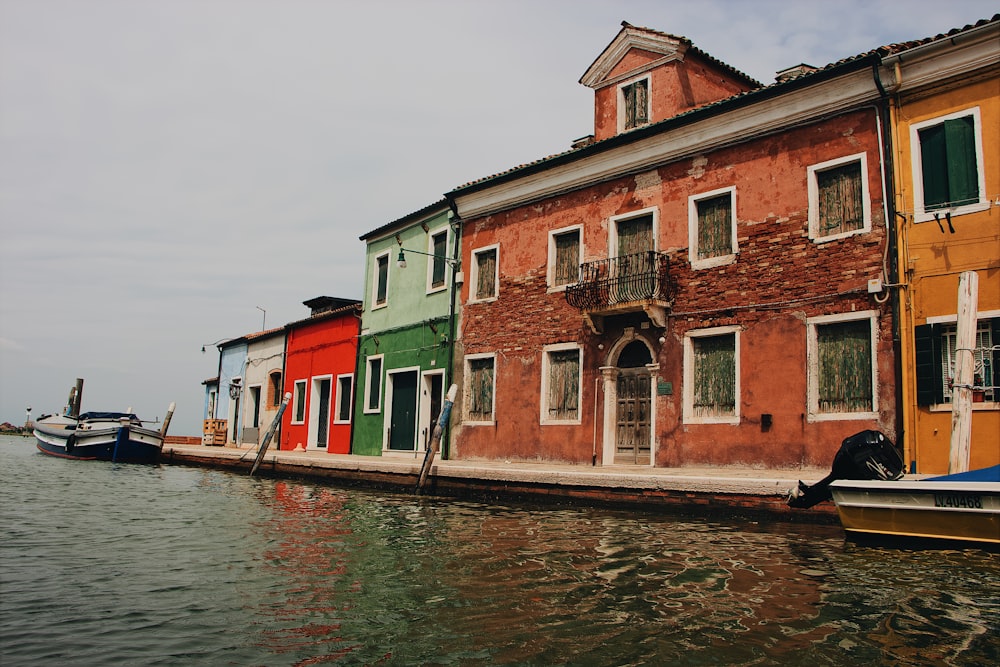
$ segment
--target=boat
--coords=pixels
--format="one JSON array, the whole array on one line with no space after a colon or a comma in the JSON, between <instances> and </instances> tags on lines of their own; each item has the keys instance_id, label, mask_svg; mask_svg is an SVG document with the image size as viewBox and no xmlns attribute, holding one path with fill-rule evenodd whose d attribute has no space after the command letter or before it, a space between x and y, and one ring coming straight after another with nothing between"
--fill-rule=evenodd
<instances>
[{"instance_id":1,"label":"boat","mask_svg":"<svg viewBox=\"0 0 1000 667\"><path fill-rule=\"evenodd\" d=\"M993 467L948 475L918 479L902 479L893 481L871 480L836 480L829 485L845 534L856 541L881 541L898 538L908 541L939 541L976 544L1000 548L1000 465Z\"/></svg>"},{"instance_id":2,"label":"boat","mask_svg":"<svg viewBox=\"0 0 1000 667\"><path fill-rule=\"evenodd\" d=\"M801 482L790 495L788 505L795 508L808 508L826 500L834 501L845 535L853 541L897 545L917 544L958 545L975 545L991 549L1000 548L1000 465L942 476L904 476L902 459L894 445L879 431L863 431L844 440L835 458L830 475L810 486Z\"/></svg>"},{"instance_id":3,"label":"boat","mask_svg":"<svg viewBox=\"0 0 1000 667\"><path fill-rule=\"evenodd\" d=\"M80 460L101 460L136 463L154 463L159 460L165 436L174 408L171 404L161 429L148 428L133 412L79 412L83 381L79 379L70 394L69 406L63 414L43 416L34 422L33 430L38 448L42 453L56 457Z\"/></svg>"}]
</instances>

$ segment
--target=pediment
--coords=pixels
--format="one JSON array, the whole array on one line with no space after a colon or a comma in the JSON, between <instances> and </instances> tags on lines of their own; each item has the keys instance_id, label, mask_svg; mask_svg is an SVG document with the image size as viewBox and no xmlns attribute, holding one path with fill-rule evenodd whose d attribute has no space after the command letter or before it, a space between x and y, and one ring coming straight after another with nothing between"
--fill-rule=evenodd
<instances>
[{"instance_id":1,"label":"pediment","mask_svg":"<svg viewBox=\"0 0 1000 667\"><path fill-rule=\"evenodd\" d=\"M688 39L640 27L623 22L621 31L590 66L579 81L584 85L596 89L627 73L619 71L619 66L629 53L634 51L639 55L638 62L629 63L628 74L648 68L636 65L644 61L648 67L673 60L682 60L690 44Z\"/></svg>"}]
</instances>

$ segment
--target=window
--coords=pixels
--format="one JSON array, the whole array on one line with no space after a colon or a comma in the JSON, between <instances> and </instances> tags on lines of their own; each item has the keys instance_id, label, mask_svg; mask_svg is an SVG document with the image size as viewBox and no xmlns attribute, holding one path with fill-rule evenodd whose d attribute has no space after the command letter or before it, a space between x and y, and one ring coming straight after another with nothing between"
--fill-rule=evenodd
<instances>
[{"instance_id":1,"label":"window","mask_svg":"<svg viewBox=\"0 0 1000 667\"><path fill-rule=\"evenodd\" d=\"M373 307L381 307L386 305L387 301L387 293L389 253L387 252L376 257L375 261L373 285Z\"/></svg>"},{"instance_id":2,"label":"window","mask_svg":"<svg viewBox=\"0 0 1000 667\"><path fill-rule=\"evenodd\" d=\"M472 300L478 301L496 298L498 294L498 246L485 247L473 252Z\"/></svg>"},{"instance_id":3,"label":"window","mask_svg":"<svg viewBox=\"0 0 1000 667\"><path fill-rule=\"evenodd\" d=\"M870 202L868 186L867 155L862 153L808 167L809 225L809 237L818 241L827 241L871 230Z\"/></svg>"},{"instance_id":4,"label":"window","mask_svg":"<svg viewBox=\"0 0 1000 667\"><path fill-rule=\"evenodd\" d=\"M294 410L292 418L292 423L304 423L305 419L306 395L306 380L299 380L294 383L293 398L294 406Z\"/></svg>"},{"instance_id":5,"label":"window","mask_svg":"<svg viewBox=\"0 0 1000 667\"><path fill-rule=\"evenodd\" d=\"M983 170L983 151L979 107L911 125L910 136L913 158L915 222L929 221L944 214L956 215L988 209L990 203L985 198L985 176Z\"/></svg>"},{"instance_id":6,"label":"window","mask_svg":"<svg viewBox=\"0 0 1000 667\"><path fill-rule=\"evenodd\" d=\"M620 86L619 89L618 110L619 131L627 130L646 125L650 123L649 102L649 76Z\"/></svg>"},{"instance_id":7,"label":"window","mask_svg":"<svg viewBox=\"0 0 1000 667\"><path fill-rule=\"evenodd\" d=\"M491 355L474 355L466 357L466 388L465 392L466 412L466 419L470 422L494 422L495 366L495 357Z\"/></svg>"},{"instance_id":8,"label":"window","mask_svg":"<svg viewBox=\"0 0 1000 667\"><path fill-rule=\"evenodd\" d=\"M689 198L689 258L693 268L709 268L734 262L737 251L735 205L735 187L730 187L694 196Z\"/></svg>"},{"instance_id":9,"label":"window","mask_svg":"<svg viewBox=\"0 0 1000 667\"><path fill-rule=\"evenodd\" d=\"M542 423L580 423L580 399L582 386L581 369L582 348L575 343L545 346L543 353L542 378Z\"/></svg>"},{"instance_id":10,"label":"window","mask_svg":"<svg viewBox=\"0 0 1000 667\"><path fill-rule=\"evenodd\" d=\"M739 332L737 327L720 327L690 332L685 336L684 363L684 402L686 423L721 423L738 424L740 417L738 400L740 391L738 342Z\"/></svg>"},{"instance_id":11,"label":"window","mask_svg":"<svg viewBox=\"0 0 1000 667\"><path fill-rule=\"evenodd\" d=\"M248 387L249 393L248 395L249 399L250 425L251 428L259 428L260 423L261 397L261 387L258 385Z\"/></svg>"},{"instance_id":12,"label":"window","mask_svg":"<svg viewBox=\"0 0 1000 667\"><path fill-rule=\"evenodd\" d=\"M954 321L931 323L915 327L916 374L917 386L917 404L923 406L951 404L955 370L957 326ZM989 318L989 312L985 318L981 313L977 325L973 355L974 360L973 403L1000 403L997 367L1000 362L1000 314Z\"/></svg>"},{"instance_id":13,"label":"window","mask_svg":"<svg viewBox=\"0 0 1000 667\"><path fill-rule=\"evenodd\" d=\"M876 418L876 374L875 357L876 321L874 312L866 312L817 317L808 319L808 395L810 420Z\"/></svg>"},{"instance_id":14,"label":"window","mask_svg":"<svg viewBox=\"0 0 1000 667\"><path fill-rule=\"evenodd\" d=\"M446 283L446 269L447 263L444 258L447 257L447 246L448 232L446 230L433 234L430 239L429 252L433 257L429 265L429 287L428 291L435 291L444 288Z\"/></svg>"},{"instance_id":15,"label":"window","mask_svg":"<svg viewBox=\"0 0 1000 667\"><path fill-rule=\"evenodd\" d=\"M656 209L632 212L626 215L613 217L611 228L614 235L611 246L616 249L618 257L655 250L656 220Z\"/></svg>"},{"instance_id":16,"label":"window","mask_svg":"<svg viewBox=\"0 0 1000 667\"><path fill-rule=\"evenodd\" d=\"M548 280L549 288L561 288L579 281L581 250L580 243L581 233L579 227L577 227L549 232Z\"/></svg>"},{"instance_id":17,"label":"window","mask_svg":"<svg viewBox=\"0 0 1000 667\"><path fill-rule=\"evenodd\" d=\"M278 407L280 404L283 397L281 389L282 375L280 371L272 371L269 376L269 383L268 387L269 403L272 407Z\"/></svg>"},{"instance_id":18,"label":"window","mask_svg":"<svg viewBox=\"0 0 1000 667\"><path fill-rule=\"evenodd\" d=\"M336 412L334 419L335 423L349 423L351 419L352 404L353 398L353 375L348 374L337 376Z\"/></svg>"},{"instance_id":19,"label":"window","mask_svg":"<svg viewBox=\"0 0 1000 667\"><path fill-rule=\"evenodd\" d=\"M365 406L364 411L367 413L379 412L381 407L382 365L383 358L382 355L367 357L366 370Z\"/></svg>"}]
</instances>

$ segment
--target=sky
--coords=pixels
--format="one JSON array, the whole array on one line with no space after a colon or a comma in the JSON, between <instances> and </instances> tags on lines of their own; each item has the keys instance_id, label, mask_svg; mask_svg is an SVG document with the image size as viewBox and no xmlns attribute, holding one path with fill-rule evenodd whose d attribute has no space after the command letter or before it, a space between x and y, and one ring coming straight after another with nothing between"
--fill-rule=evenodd
<instances>
[{"instance_id":1,"label":"sky","mask_svg":"<svg viewBox=\"0 0 1000 667\"><path fill-rule=\"evenodd\" d=\"M320 295L362 299L365 247L359 236L426 206L462 184L568 149L573 140L593 133L593 93L578 80L619 31L623 21L689 38L697 48L767 84L778 71L804 62L818 67L888 44L934 36L997 14L996 0L698 0L356 0L0 0L0 420L23 425L28 406L33 417L61 410L76 378L84 378L84 410L134 410L144 419L162 419L170 402L178 404L169 432L175 435L201 435L205 380L217 374L216 342L308 317L303 301Z\"/></svg>"}]
</instances>

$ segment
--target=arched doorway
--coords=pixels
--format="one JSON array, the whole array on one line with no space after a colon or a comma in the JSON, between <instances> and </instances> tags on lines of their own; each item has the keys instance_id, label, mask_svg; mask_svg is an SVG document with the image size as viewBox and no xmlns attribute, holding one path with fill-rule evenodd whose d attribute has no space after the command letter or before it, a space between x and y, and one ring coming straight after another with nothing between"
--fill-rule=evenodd
<instances>
[{"instance_id":1,"label":"arched doorway","mask_svg":"<svg viewBox=\"0 0 1000 667\"><path fill-rule=\"evenodd\" d=\"M607 360L608 365L602 368L605 401L604 410L603 462L607 464L626 465L650 465L653 457L653 427L655 420L655 408L652 398L653 379L658 367L654 360L654 350L648 341L635 333L634 329L627 329L610 351Z\"/></svg>"}]
</instances>

